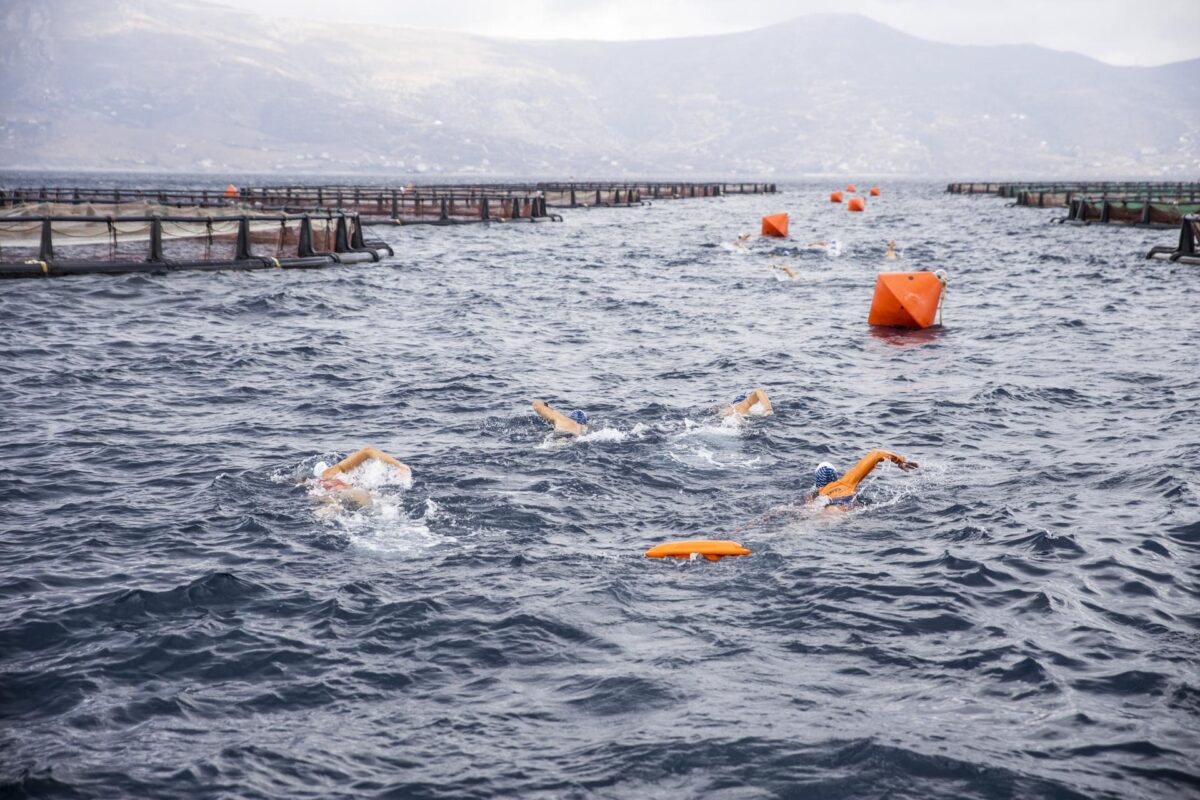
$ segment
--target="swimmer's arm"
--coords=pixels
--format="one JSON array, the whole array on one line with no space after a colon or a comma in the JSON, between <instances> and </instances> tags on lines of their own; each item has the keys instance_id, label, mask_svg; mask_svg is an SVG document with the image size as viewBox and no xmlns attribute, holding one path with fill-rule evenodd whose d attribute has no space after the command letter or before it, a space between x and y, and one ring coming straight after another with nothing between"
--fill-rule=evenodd
<instances>
[{"instance_id":1,"label":"swimmer's arm","mask_svg":"<svg viewBox=\"0 0 1200 800\"><path fill-rule=\"evenodd\" d=\"M583 433L583 427L574 420L551 407L542 401L536 399L532 405L533 410L544 420L554 426L556 431L563 431L579 435Z\"/></svg>"},{"instance_id":2,"label":"swimmer's arm","mask_svg":"<svg viewBox=\"0 0 1200 800\"><path fill-rule=\"evenodd\" d=\"M762 405L764 412L764 416L772 414L773 412L772 406L765 390L760 387L750 392L745 399L738 403L725 406L721 409L721 416L726 417L733 414L744 415L748 414L750 409L758 402Z\"/></svg>"},{"instance_id":3,"label":"swimmer's arm","mask_svg":"<svg viewBox=\"0 0 1200 800\"><path fill-rule=\"evenodd\" d=\"M882 450L873 450L864 457L837 482L846 485L853 489L883 460L891 460L905 470L917 468L916 462L908 462L902 456Z\"/></svg>"},{"instance_id":4,"label":"swimmer's arm","mask_svg":"<svg viewBox=\"0 0 1200 800\"><path fill-rule=\"evenodd\" d=\"M773 408L770 400L767 394L763 388L757 387L751 394L748 400L752 400L760 404L763 409L764 416L773 414ZM750 407L754 406L752 402Z\"/></svg>"},{"instance_id":5,"label":"swimmer's arm","mask_svg":"<svg viewBox=\"0 0 1200 800\"><path fill-rule=\"evenodd\" d=\"M330 478L342 473L348 472L356 468L369 459L374 458L397 468L404 472L411 473L411 468L376 448L368 446L363 448L322 472L322 478Z\"/></svg>"}]
</instances>

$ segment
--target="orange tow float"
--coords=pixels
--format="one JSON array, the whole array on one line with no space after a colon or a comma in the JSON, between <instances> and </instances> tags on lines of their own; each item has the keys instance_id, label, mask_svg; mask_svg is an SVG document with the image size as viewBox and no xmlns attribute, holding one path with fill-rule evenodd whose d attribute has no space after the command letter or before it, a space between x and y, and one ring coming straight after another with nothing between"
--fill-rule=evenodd
<instances>
[{"instance_id":1,"label":"orange tow float","mask_svg":"<svg viewBox=\"0 0 1200 800\"><path fill-rule=\"evenodd\" d=\"M881 273L877 276L876 287L868 319L869 325L923 329L932 325L937 314L944 284L942 274L927 272Z\"/></svg>"},{"instance_id":2,"label":"orange tow float","mask_svg":"<svg viewBox=\"0 0 1200 800\"><path fill-rule=\"evenodd\" d=\"M865 199L861 197L855 197L850 199L847 206L847 210L853 212L860 212L865 211L866 203Z\"/></svg>"},{"instance_id":3,"label":"orange tow float","mask_svg":"<svg viewBox=\"0 0 1200 800\"><path fill-rule=\"evenodd\" d=\"M728 556L741 556L750 555L751 551L735 542L726 540L690 540L660 544L646 551L645 556L651 558L665 558L690 559L693 554L700 555L710 561L715 561Z\"/></svg>"},{"instance_id":4,"label":"orange tow float","mask_svg":"<svg viewBox=\"0 0 1200 800\"><path fill-rule=\"evenodd\" d=\"M764 216L762 220L761 235L766 237L787 238L789 218L787 212Z\"/></svg>"}]
</instances>

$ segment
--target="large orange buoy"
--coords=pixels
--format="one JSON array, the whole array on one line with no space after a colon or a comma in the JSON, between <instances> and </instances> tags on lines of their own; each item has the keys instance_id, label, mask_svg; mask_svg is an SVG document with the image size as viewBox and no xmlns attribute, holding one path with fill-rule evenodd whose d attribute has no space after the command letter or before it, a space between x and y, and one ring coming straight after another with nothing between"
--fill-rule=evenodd
<instances>
[{"instance_id":1,"label":"large orange buoy","mask_svg":"<svg viewBox=\"0 0 1200 800\"><path fill-rule=\"evenodd\" d=\"M871 187L869 191L870 196L876 197L880 195L880 191L879 187Z\"/></svg>"},{"instance_id":2,"label":"large orange buoy","mask_svg":"<svg viewBox=\"0 0 1200 800\"><path fill-rule=\"evenodd\" d=\"M768 237L786 238L788 235L788 228L789 218L787 212L764 216L762 220L761 235Z\"/></svg>"},{"instance_id":3,"label":"large orange buoy","mask_svg":"<svg viewBox=\"0 0 1200 800\"><path fill-rule=\"evenodd\" d=\"M239 197L239 191L236 186L231 183L227 187L224 192L224 197Z\"/></svg>"},{"instance_id":4,"label":"large orange buoy","mask_svg":"<svg viewBox=\"0 0 1200 800\"><path fill-rule=\"evenodd\" d=\"M942 280L933 272L909 272L905 273L879 273L868 319L870 325L912 328L925 328L933 324L938 309L943 287Z\"/></svg>"},{"instance_id":5,"label":"large orange buoy","mask_svg":"<svg viewBox=\"0 0 1200 800\"><path fill-rule=\"evenodd\" d=\"M751 551L735 542L726 540L691 540L665 543L655 546L645 552L645 556L651 558L673 558L688 559L694 554L701 555L712 562L727 556L741 556L750 555Z\"/></svg>"},{"instance_id":6,"label":"large orange buoy","mask_svg":"<svg viewBox=\"0 0 1200 800\"><path fill-rule=\"evenodd\" d=\"M864 198L860 197L855 197L850 199L847 206L847 210L853 212L861 212L865 210L866 202Z\"/></svg>"},{"instance_id":7,"label":"large orange buoy","mask_svg":"<svg viewBox=\"0 0 1200 800\"><path fill-rule=\"evenodd\" d=\"M843 200L843 196L842 192L838 191L833 191L830 196L830 202L836 203L840 204Z\"/></svg>"},{"instance_id":8,"label":"large orange buoy","mask_svg":"<svg viewBox=\"0 0 1200 800\"><path fill-rule=\"evenodd\" d=\"M857 192L856 185L850 184L846 187L845 191L849 193L853 193Z\"/></svg>"}]
</instances>

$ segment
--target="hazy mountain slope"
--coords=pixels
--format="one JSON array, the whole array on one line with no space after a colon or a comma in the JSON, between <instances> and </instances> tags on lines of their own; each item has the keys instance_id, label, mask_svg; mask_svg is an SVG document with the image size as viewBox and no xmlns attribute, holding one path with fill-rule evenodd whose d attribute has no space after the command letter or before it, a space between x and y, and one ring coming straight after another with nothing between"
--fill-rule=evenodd
<instances>
[{"instance_id":1,"label":"hazy mountain slope","mask_svg":"<svg viewBox=\"0 0 1200 800\"><path fill-rule=\"evenodd\" d=\"M964 47L926 42L858 16L818 15L744 34L644 42L525 42L383 27L361 28L251 16L193 0L50 0L9 5L0 12L0 164L11 166L222 169L442 171L460 173L590 175L648 174L777 175L840 171L937 175L1197 174L1200 166L1200 60L1151 69L1112 67L1084 57L1032 47Z\"/></svg>"}]
</instances>

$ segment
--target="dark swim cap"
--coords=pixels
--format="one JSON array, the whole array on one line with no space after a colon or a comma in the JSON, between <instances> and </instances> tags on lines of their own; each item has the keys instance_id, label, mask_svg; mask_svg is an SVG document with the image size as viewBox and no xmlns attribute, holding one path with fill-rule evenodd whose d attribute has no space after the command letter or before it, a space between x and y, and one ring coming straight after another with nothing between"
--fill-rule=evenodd
<instances>
[{"instance_id":1,"label":"dark swim cap","mask_svg":"<svg viewBox=\"0 0 1200 800\"><path fill-rule=\"evenodd\" d=\"M569 418L581 425L588 425L588 420L587 415L581 410L576 410L569 413Z\"/></svg>"},{"instance_id":2,"label":"dark swim cap","mask_svg":"<svg viewBox=\"0 0 1200 800\"><path fill-rule=\"evenodd\" d=\"M747 399L748 395L743 393L735 397L732 403L735 404L742 402Z\"/></svg>"},{"instance_id":3,"label":"dark swim cap","mask_svg":"<svg viewBox=\"0 0 1200 800\"><path fill-rule=\"evenodd\" d=\"M821 462L816 469L814 475L814 484L815 488L819 489L838 479L838 474L832 465L825 462Z\"/></svg>"}]
</instances>

